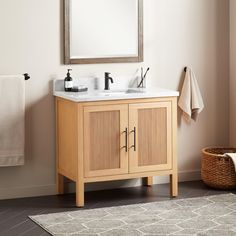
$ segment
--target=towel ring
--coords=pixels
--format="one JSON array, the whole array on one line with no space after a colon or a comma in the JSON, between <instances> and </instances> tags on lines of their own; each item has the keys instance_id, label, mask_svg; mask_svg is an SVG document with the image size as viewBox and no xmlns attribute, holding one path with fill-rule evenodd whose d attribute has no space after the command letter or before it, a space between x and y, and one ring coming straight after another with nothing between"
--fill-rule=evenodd
<instances>
[{"instance_id":1,"label":"towel ring","mask_svg":"<svg viewBox=\"0 0 236 236\"><path fill-rule=\"evenodd\" d=\"M23 74L25 78L25 80L29 80L30 78L30 77L28 73L24 73L26 74Z\"/></svg>"}]
</instances>

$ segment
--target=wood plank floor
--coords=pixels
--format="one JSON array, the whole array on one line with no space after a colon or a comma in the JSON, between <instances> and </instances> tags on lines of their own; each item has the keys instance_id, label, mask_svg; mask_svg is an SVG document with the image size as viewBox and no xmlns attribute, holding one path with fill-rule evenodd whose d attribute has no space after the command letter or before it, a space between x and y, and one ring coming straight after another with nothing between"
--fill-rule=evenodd
<instances>
[{"instance_id":1,"label":"wood plank floor","mask_svg":"<svg viewBox=\"0 0 236 236\"><path fill-rule=\"evenodd\" d=\"M75 194L69 194L61 196L51 196L28 198L8 200L0 200L0 236L48 236L49 234L29 219L28 216L46 213L50 213L67 211L78 210L75 206ZM86 193L85 197L86 201L86 205L85 208L96 208L132 204L166 200L170 199L169 194L169 184L164 184L162 185L155 185L151 187L138 187L90 192ZM219 191L208 188L200 181L196 181L192 182L179 183L179 198L184 198L195 197L218 194L227 193L226 191ZM231 192L236 194L236 190Z\"/></svg>"}]
</instances>

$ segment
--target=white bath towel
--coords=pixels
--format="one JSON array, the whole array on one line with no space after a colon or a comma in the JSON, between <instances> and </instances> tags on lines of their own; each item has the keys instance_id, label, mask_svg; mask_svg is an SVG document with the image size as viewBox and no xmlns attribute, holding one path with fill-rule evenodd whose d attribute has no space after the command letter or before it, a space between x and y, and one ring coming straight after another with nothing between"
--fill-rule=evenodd
<instances>
[{"instance_id":1,"label":"white bath towel","mask_svg":"<svg viewBox=\"0 0 236 236\"><path fill-rule=\"evenodd\" d=\"M199 114L203 109L204 105L201 93L194 73L190 68L187 68L183 85L180 97L179 99L178 106L182 109L184 117L189 121L192 119L196 121Z\"/></svg>"},{"instance_id":2,"label":"white bath towel","mask_svg":"<svg viewBox=\"0 0 236 236\"><path fill-rule=\"evenodd\" d=\"M235 170L236 173L236 153L227 153L224 155L228 155L226 156L230 157L234 164Z\"/></svg>"},{"instance_id":3,"label":"white bath towel","mask_svg":"<svg viewBox=\"0 0 236 236\"><path fill-rule=\"evenodd\" d=\"M16 166L24 164L24 155L25 133L25 85L24 76L0 76L0 166Z\"/></svg>"}]
</instances>

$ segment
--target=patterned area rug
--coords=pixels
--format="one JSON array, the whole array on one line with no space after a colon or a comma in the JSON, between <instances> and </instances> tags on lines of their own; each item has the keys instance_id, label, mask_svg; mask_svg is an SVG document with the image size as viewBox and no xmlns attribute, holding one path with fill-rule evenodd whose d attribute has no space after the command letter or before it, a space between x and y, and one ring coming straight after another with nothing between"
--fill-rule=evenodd
<instances>
[{"instance_id":1,"label":"patterned area rug","mask_svg":"<svg viewBox=\"0 0 236 236\"><path fill-rule=\"evenodd\" d=\"M194 235L201 236L205 235L218 236L236 236L236 195L231 194L218 195L203 197L149 203L114 207L86 210L81 210L59 213L31 216L29 217L51 234L55 236L86 236L90 235L109 236L125 236L178 235Z\"/></svg>"}]
</instances>

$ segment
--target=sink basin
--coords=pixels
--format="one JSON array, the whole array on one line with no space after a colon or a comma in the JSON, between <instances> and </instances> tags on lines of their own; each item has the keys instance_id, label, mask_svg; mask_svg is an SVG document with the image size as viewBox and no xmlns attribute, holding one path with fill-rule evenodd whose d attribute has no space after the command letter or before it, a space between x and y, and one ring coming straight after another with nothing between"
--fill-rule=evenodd
<instances>
[{"instance_id":1,"label":"sink basin","mask_svg":"<svg viewBox=\"0 0 236 236\"><path fill-rule=\"evenodd\" d=\"M126 90L102 90L104 91L99 91L98 95L99 93L99 95L110 96L115 95L113 96L122 95L126 94Z\"/></svg>"},{"instance_id":2,"label":"sink basin","mask_svg":"<svg viewBox=\"0 0 236 236\"><path fill-rule=\"evenodd\" d=\"M103 96L121 96L127 94L125 95L130 94L136 94L145 93L146 91L145 89L141 88L128 88L130 89L118 90L106 90L100 91L99 90L98 95Z\"/></svg>"}]
</instances>

